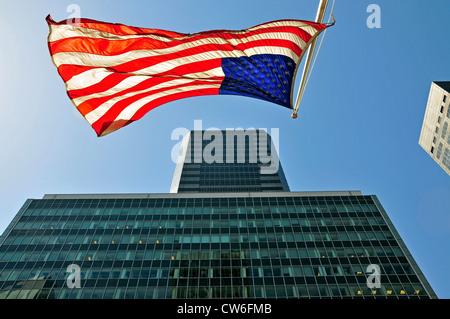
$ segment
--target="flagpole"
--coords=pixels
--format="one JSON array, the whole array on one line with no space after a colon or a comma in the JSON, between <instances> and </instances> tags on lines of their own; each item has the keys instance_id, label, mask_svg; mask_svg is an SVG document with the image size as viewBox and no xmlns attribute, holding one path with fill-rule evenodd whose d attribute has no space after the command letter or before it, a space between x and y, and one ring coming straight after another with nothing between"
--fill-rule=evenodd
<instances>
[{"instance_id":1,"label":"flagpole","mask_svg":"<svg viewBox=\"0 0 450 319\"><path fill-rule=\"evenodd\" d=\"M310 69L312 60L317 42L317 36L311 44L309 48L302 75L301 81L297 95L297 97L294 109L292 116L293 118L297 118L297 114L300 102L303 96L304 90L305 90L306 80L308 76ZM324 18L328 3L328 0L320 0L315 22L318 23L322 23Z\"/></svg>"}]
</instances>

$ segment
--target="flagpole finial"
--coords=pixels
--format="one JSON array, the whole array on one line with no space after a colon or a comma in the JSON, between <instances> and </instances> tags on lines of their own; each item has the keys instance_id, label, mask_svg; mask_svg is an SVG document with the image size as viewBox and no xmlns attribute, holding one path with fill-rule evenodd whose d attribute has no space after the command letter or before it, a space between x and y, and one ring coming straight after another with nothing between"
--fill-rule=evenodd
<instances>
[{"instance_id":1,"label":"flagpole finial","mask_svg":"<svg viewBox=\"0 0 450 319\"><path fill-rule=\"evenodd\" d=\"M296 119L297 118L297 114L295 113L293 113L292 116L292 118Z\"/></svg>"}]
</instances>

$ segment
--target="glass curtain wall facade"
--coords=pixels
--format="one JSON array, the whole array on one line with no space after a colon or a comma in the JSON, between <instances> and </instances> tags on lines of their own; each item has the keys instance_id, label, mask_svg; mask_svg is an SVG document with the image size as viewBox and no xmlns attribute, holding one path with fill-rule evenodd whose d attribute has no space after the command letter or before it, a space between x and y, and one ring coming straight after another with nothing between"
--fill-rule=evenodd
<instances>
[{"instance_id":1,"label":"glass curtain wall facade","mask_svg":"<svg viewBox=\"0 0 450 319\"><path fill-rule=\"evenodd\" d=\"M149 194L145 196L117 195L82 196L72 195L46 195L44 199L28 200L5 232L0 247L0 298L91 298L95 299L126 298L436 298L435 294L419 269L375 196L365 196L354 192L308 193L279 193L275 192L210 196L184 197L180 194ZM372 264L380 265L381 271L381 287L372 289L367 286L367 267ZM73 263L80 267L80 288L69 288L67 267Z\"/></svg>"},{"instance_id":2,"label":"glass curtain wall facade","mask_svg":"<svg viewBox=\"0 0 450 319\"><path fill-rule=\"evenodd\" d=\"M200 163L190 161L192 155L181 152L181 161L177 164L170 194L46 195L41 199L28 199L0 238L0 298L91 299L106 299L267 298L437 298L375 196L364 195L357 191L331 192L290 192L280 164L271 140L260 134L257 145L248 142L245 147L216 144L214 152L202 135L200 150L210 149L209 156L217 156L216 152L233 150L233 158L237 161L237 151L244 149L247 159L255 149L259 150L267 145L273 163L278 164L276 173L263 174L262 167L272 164L266 160L246 163L211 162L200 152ZM368 285L369 276L373 273L373 265L379 267L379 286ZM195 142L190 146L192 131L183 141L186 150L195 151Z\"/></svg>"}]
</instances>

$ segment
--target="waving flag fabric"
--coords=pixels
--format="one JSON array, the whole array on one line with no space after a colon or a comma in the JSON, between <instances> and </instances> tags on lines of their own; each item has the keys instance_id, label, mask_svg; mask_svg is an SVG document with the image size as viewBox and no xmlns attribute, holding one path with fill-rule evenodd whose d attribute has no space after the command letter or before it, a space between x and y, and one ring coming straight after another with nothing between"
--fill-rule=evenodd
<instances>
[{"instance_id":1,"label":"waving flag fabric","mask_svg":"<svg viewBox=\"0 0 450 319\"><path fill-rule=\"evenodd\" d=\"M203 95L233 94L258 98L292 109L292 90L295 74L304 52L312 41L328 25L298 20L285 20L273 21L240 31L218 30L187 34L155 29L140 28L85 19L81 19L75 25L66 21L56 22L48 15L47 20L49 27L48 46L53 61L66 86L68 96L99 137L108 134L139 119L155 107L177 99Z\"/></svg>"}]
</instances>

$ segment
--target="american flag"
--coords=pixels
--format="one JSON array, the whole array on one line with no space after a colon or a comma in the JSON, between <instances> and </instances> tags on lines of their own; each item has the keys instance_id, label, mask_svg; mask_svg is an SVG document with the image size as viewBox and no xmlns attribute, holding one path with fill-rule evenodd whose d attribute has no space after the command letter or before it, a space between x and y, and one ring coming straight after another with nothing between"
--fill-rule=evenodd
<instances>
[{"instance_id":1,"label":"american flag","mask_svg":"<svg viewBox=\"0 0 450 319\"><path fill-rule=\"evenodd\" d=\"M99 136L104 136L139 119L152 109L165 103L183 98L204 95L233 94L257 98L292 108L293 81L302 57L308 46L328 25L300 20L281 20L264 23L244 30L217 30L188 34L109 23L87 19L80 19L75 23L65 20L56 23L49 15L46 19L49 26L48 45L52 60L65 84L69 98Z\"/></svg>"}]
</instances>

